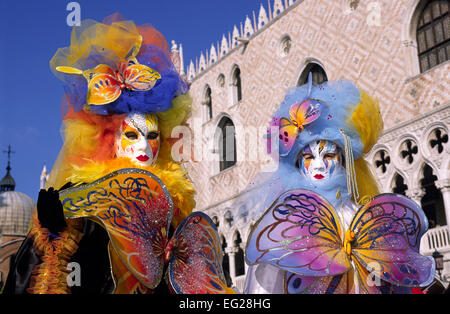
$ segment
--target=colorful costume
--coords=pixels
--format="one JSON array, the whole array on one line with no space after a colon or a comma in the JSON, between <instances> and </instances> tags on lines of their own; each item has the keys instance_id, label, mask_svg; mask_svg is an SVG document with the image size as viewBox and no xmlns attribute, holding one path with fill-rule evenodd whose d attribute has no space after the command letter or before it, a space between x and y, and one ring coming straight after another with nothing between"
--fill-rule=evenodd
<instances>
[{"instance_id":1,"label":"colorful costume","mask_svg":"<svg viewBox=\"0 0 450 314\"><path fill-rule=\"evenodd\" d=\"M420 239L429 226L421 207L403 195L393 194L379 194L374 180L363 158L375 143L383 127L378 105L375 101L348 81L341 80L314 86L310 83L290 91L273 118L269 138L278 138L280 160L278 168L264 183L257 183L256 195L269 195L262 203L255 207L255 195L248 199L252 204L243 207L256 209L250 215L257 220L247 241L246 261L250 265L243 293L409 293L412 287L425 286L431 283L434 277L435 266L433 258L420 255L419 250Z\"/></svg>"},{"instance_id":2,"label":"colorful costume","mask_svg":"<svg viewBox=\"0 0 450 314\"><path fill-rule=\"evenodd\" d=\"M51 68L64 83L65 93L63 102L64 126L64 145L47 182L48 190L41 191L35 216L28 237L19 251L5 288L5 293L150 293L168 288L173 293L234 293L224 283L221 262L222 254L216 229L210 218L201 213L190 213L195 205L193 188L181 166L171 159L171 130L185 121L190 110L191 101L186 86L173 65L166 41L160 33L150 25L137 26L131 21L124 20L118 15L112 15L100 23L87 20L73 30L70 47L59 49L50 62ZM79 265L81 280L71 278L75 265Z\"/></svg>"}]
</instances>

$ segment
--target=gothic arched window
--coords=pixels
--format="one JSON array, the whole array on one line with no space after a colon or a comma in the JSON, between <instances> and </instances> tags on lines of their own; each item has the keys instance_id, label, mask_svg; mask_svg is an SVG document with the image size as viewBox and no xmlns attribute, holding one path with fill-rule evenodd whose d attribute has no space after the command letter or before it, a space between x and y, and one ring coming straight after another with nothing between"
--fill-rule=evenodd
<instances>
[{"instance_id":1,"label":"gothic arched window","mask_svg":"<svg viewBox=\"0 0 450 314\"><path fill-rule=\"evenodd\" d=\"M245 268L244 253L242 247L241 249L242 241L242 240L239 232L236 232L234 241L234 245L237 250L236 249L235 260L235 274L236 276L240 276L245 274Z\"/></svg>"},{"instance_id":2,"label":"gothic arched window","mask_svg":"<svg viewBox=\"0 0 450 314\"><path fill-rule=\"evenodd\" d=\"M394 185L392 191L394 193L405 195L406 195L406 190L408 190L408 186L405 184L404 179L402 176L397 173L394 178Z\"/></svg>"},{"instance_id":3,"label":"gothic arched window","mask_svg":"<svg viewBox=\"0 0 450 314\"><path fill-rule=\"evenodd\" d=\"M232 282L229 271L229 258L227 252L226 254L227 243L222 234L220 237L221 241L223 257L222 262L222 267L224 274L227 286L230 287L232 284Z\"/></svg>"},{"instance_id":4,"label":"gothic arched window","mask_svg":"<svg viewBox=\"0 0 450 314\"><path fill-rule=\"evenodd\" d=\"M220 133L218 139L218 148L220 161L219 170L222 171L236 164L236 144L235 127L231 119L227 117L223 117L218 124L218 128Z\"/></svg>"},{"instance_id":5,"label":"gothic arched window","mask_svg":"<svg viewBox=\"0 0 450 314\"><path fill-rule=\"evenodd\" d=\"M205 120L207 121L211 120L213 116L212 107L212 98L211 93L212 93L211 89L207 84L204 96L204 100L203 105L204 103L206 112L205 114Z\"/></svg>"},{"instance_id":6,"label":"gothic arched window","mask_svg":"<svg viewBox=\"0 0 450 314\"><path fill-rule=\"evenodd\" d=\"M242 100L242 91L241 72L239 68L240 67L235 67L235 68L232 75L232 97L233 103L231 104L236 104Z\"/></svg>"},{"instance_id":7,"label":"gothic arched window","mask_svg":"<svg viewBox=\"0 0 450 314\"><path fill-rule=\"evenodd\" d=\"M434 175L433 170L429 165L425 165L422 171L423 177L420 183L422 188L425 193L421 200L422 209L423 209L428 219L430 228L437 226L442 226L447 224L446 220L445 211L442 194L435 184L437 177Z\"/></svg>"},{"instance_id":8,"label":"gothic arched window","mask_svg":"<svg viewBox=\"0 0 450 314\"><path fill-rule=\"evenodd\" d=\"M450 59L450 27L449 4L449 0L429 0L426 4L421 12L418 20L416 37L417 35L418 54L421 72L423 72Z\"/></svg>"},{"instance_id":9,"label":"gothic arched window","mask_svg":"<svg viewBox=\"0 0 450 314\"><path fill-rule=\"evenodd\" d=\"M325 70L318 64L316 63L309 63L305 68L300 76L299 80L298 81L297 86L301 86L307 83L308 83L308 78L309 74L311 72L313 85L317 85L322 83L328 80Z\"/></svg>"}]
</instances>

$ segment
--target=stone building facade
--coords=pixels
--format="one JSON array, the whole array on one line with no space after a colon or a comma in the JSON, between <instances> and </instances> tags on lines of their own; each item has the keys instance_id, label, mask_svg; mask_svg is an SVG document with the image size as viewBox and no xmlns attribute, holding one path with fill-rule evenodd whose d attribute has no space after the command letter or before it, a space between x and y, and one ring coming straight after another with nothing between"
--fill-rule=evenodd
<instances>
[{"instance_id":1,"label":"stone building facade","mask_svg":"<svg viewBox=\"0 0 450 314\"><path fill-rule=\"evenodd\" d=\"M308 73L312 72L315 83L343 78L351 80L379 101L384 122L384 131L378 143L366 157L377 179L381 191L402 193L422 204L430 221L430 230L423 239L421 250L430 255L437 249L445 256L444 275L450 275L450 236L448 227L450 220L450 145L448 139L450 120L450 107L449 96L450 50L449 1L423 0L339 0L269 0L267 5L249 15L196 60L187 64L186 73L194 103L193 113L189 121L195 143L190 160L185 166L196 188L197 210L204 211L216 221L222 239L225 254L224 263L230 274L234 285L241 289L246 268L243 261L243 250L253 222L247 217L238 217L239 201L248 191L249 182L269 161L261 154L262 136L273 113L278 107L289 87L305 83ZM220 161L221 156L228 156L232 161ZM231 133L221 132L232 125ZM248 157L257 150L256 158Z\"/></svg>"}]
</instances>

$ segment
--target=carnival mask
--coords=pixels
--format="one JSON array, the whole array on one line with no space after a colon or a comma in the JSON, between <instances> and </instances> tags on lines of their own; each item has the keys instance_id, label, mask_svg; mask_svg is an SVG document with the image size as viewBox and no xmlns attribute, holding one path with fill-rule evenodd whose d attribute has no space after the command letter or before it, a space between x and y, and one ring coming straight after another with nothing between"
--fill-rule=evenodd
<instances>
[{"instance_id":1,"label":"carnival mask","mask_svg":"<svg viewBox=\"0 0 450 314\"><path fill-rule=\"evenodd\" d=\"M341 150L335 143L325 140L319 140L310 143L304 147L299 156L299 166L301 173L309 179L316 182L322 181L328 179L344 169Z\"/></svg>"},{"instance_id":2,"label":"carnival mask","mask_svg":"<svg viewBox=\"0 0 450 314\"><path fill-rule=\"evenodd\" d=\"M115 147L117 157L126 157L139 166L149 166L155 163L156 161L160 146L160 134L158 130L158 120L156 115L152 114L130 113L125 119L122 124L121 130L116 135Z\"/></svg>"}]
</instances>

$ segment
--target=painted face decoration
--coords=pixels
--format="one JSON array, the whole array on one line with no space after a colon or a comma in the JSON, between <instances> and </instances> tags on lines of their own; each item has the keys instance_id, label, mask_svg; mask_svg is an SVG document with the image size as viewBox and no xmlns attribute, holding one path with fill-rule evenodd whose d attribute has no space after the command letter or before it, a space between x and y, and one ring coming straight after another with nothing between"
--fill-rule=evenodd
<instances>
[{"instance_id":1,"label":"painted face decoration","mask_svg":"<svg viewBox=\"0 0 450 314\"><path fill-rule=\"evenodd\" d=\"M341 149L333 142L325 140L321 140L312 142L305 146L303 150L300 152L299 163L300 170L303 175L314 182L320 182L328 179L344 169Z\"/></svg>"},{"instance_id":2,"label":"painted face decoration","mask_svg":"<svg viewBox=\"0 0 450 314\"><path fill-rule=\"evenodd\" d=\"M116 135L115 145L117 157L126 157L136 164L142 166L149 166L155 163L159 152L160 144L160 134L158 128L158 120L156 115L152 114L130 113L123 122L120 131Z\"/></svg>"}]
</instances>

